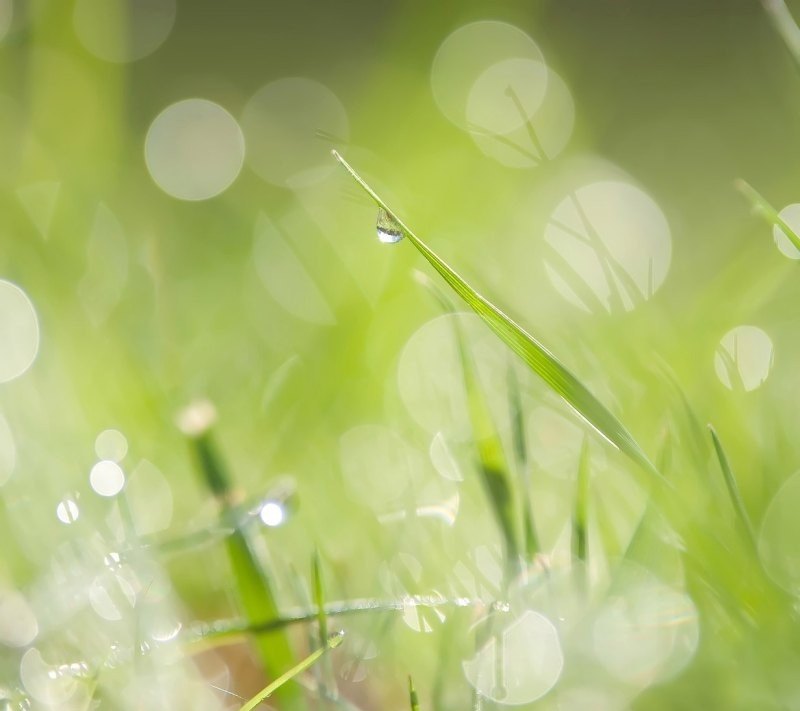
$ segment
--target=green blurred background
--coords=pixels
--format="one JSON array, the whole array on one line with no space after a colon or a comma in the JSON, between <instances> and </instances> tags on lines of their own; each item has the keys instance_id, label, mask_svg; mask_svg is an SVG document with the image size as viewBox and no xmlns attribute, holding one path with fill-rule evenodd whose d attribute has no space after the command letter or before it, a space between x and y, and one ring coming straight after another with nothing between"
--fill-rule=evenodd
<instances>
[{"instance_id":1,"label":"green blurred background","mask_svg":"<svg viewBox=\"0 0 800 711\"><path fill-rule=\"evenodd\" d=\"M170 536L215 525L216 509L195 470L175 417L193 399L208 398L217 409L216 440L245 496L259 498L290 476L297 502L283 525L263 531L284 602L300 605L290 570L305 579L315 546L329 569L330 599L392 594L386 578L399 554L416 559L415 592L450 591L451 571L467 551L499 542L472 467L470 445L451 422L435 420L462 401L444 391L458 380L443 328L422 340L419 331L439 315L435 301L411 277L424 264L409 244L386 247L375 239L375 210L329 156L332 146L347 157L436 251L549 346L631 429L653 457L684 411L665 371L674 374L701 422L713 421L725 441L751 515L757 523L800 457L795 436L798 391L795 265L774 247L770 226L754 216L733 183L743 177L779 209L799 198L800 74L757 0L619 0L487 3L188 1L135 4L4 0L7 28L0 47L0 277L23 288L36 310L40 332L38 354L29 371L0 385L0 410L8 428L0 501L0 578L8 588L39 589L59 545L102 535L113 550L122 499L98 496L89 485L98 434L111 428L124 434L128 449L120 465L127 475L153 467L152 484L128 493L145 533ZM694 535L698 522L713 520L716 534L735 527L717 470L694 468L678 453L675 480L686 505L675 523L701 564L687 583L701 612L701 645L692 671L632 702L648 708L795 708L798 690L786 680L794 646L772 627L775 591L734 590L756 610L715 641L698 579L725 588L739 580L742 545ZM487 19L512 25L531 37L567 92L542 131L567 131L550 160L514 169L481 150L475 134L448 121L437 105L430 80L437 51L458 27ZM547 222L568 191L597 180L622 180L646 192L665 216L672 237L668 272L652 297L628 311L580 309L559 293L545 267ZM177 182L226 164L225 140L236 142L237 130L192 136L189 118L180 119L176 135L211 161L195 163L167 135L145 160L147 137L162 111L185 98L213 101L242 127L244 164L217 194L201 200L179 200L161 188L152 160ZM211 546L163 561L186 619L233 615L230 575L222 548ZM546 424L532 445L556 452L539 460L543 546L556 558L570 516L575 439ZM749 392L730 391L715 373L715 352L726 331L743 324L758 326L772 339L775 359L765 383ZM430 688L442 640L404 632L369 685L365 708L403 708L399 690L408 671ZM598 476L623 539L643 510L647 483L597 438ZM492 400L502 401L507 356L478 325L469 329ZM440 481L428 454L436 431L442 432L465 481ZM533 378L522 375L525 407L562 410ZM55 513L65 498L76 502L81 517L68 526ZM2 657L10 679L18 663L15 651ZM414 506L444 506L445 514L425 516ZM737 660L736 643L748 646L755 660ZM267 84L273 88L260 109L254 96ZM760 681L771 664L782 681ZM741 663L741 687L726 680ZM615 503L633 490L631 509Z\"/></svg>"}]
</instances>

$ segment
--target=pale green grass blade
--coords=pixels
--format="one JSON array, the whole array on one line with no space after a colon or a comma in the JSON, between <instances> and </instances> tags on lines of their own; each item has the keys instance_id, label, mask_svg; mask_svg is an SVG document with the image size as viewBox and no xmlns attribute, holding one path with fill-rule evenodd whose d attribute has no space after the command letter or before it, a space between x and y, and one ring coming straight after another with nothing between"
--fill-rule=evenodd
<instances>
[{"instance_id":1,"label":"pale green grass blade","mask_svg":"<svg viewBox=\"0 0 800 711\"><path fill-rule=\"evenodd\" d=\"M518 469L522 506L523 542L526 560L530 562L541 549L536 529L533 510L530 477L530 466L525 435L525 421L520 392L519 382L512 362L508 368L507 384L511 419L512 441Z\"/></svg>"},{"instance_id":2,"label":"pale green grass blade","mask_svg":"<svg viewBox=\"0 0 800 711\"><path fill-rule=\"evenodd\" d=\"M313 592L314 604L318 610L317 618L318 630L320 645L324 645L325 641L329 638L327 616L325 610L325 601L324 584L321 566L321 561L318 550L315 550L312 562ZM324 700L335 700L337 696L336 682L330 660L326 658L321 661L320 686L320 694Z\"/></svg>"},{"instance_id":3,"label":"pale green grass blade","mask_svg":"<svg viewBox=\"0 0 800 711\"><path fill-rule=\"evenodd\" d=\"M243 705L239 711L251 711L268 698L277 692L295 677L308 669L321 658L330 650L340 645L343 639L343 634L336 634L329 638L326 645L316 650L299 663L281 675L263 689Z\"/></svg>"},{"instance_id":4,"label":"pale green grass blade","mask_svg":"<svg viewBox=\"0 0 800 711\"><path fill-rule=\"evenodd\" d=\"M779 213L766 199L744 180L736 180L735 186L750 203L755 213L762 217L769 225L779 228L786 236L790 240L794 247L800 250L800 236L780 217Z\"/></svg>"},{"instance_id":5,"label":"pale green grass blade","mask_svg":"<svg viewBox=\"0 0 800 711\"><path fill-rule=\"evenodd\" d=\"M756 534L748 514L737 483L726 454L719 438L713 426L709 424L708 427L729 495L735 511L744 531L753 550L757 556L758 547Z\"/></svg>"},{"instance_id":6,"label":"pale green grass blade","mask_svg":"<svg viewBox=\"0 0 800 711\"><path fill-rule=\"evenodd\" d=\"M418 695L414 686L412 678L409 674L408 680L409 690L409 699L410 707L411 711L420 711Z\"/></svg>"},{"instance_id":7,"label":"pale green grass blade","mask_svg":"<svg viewBox=\"0 0 800 711\"><path fill-rule=\"evenodd\" d=\"M512 575L520 567L520 549L517 532L516 501L508 464L504 451L502 441L492 418L465 335L456 317L453 321L456 342L462 368L469 417L478 454L478 463L485 491L503 539L506 556L507 574ZM418 280L431 291L446 311L456 316L455 308L448 298L427 277L419 276Z\"/></svg>"},{"instance_id":8,"label":"pale green grass blade","mask_svg":"<svg viewBox=\"0 0 800 711\"><path fill-rule=\"evenodd\" d=\"M199 470L207 485L221 506L222 524L233 531L225 542L237 597L243 613L249 624L255 625L280 616L269 575L256 553L250 528L241 524L231 477L217 452L209 426L195 431L187 431ZM279 669L291 666L294 659L288 640L282 631L269 636L259 636L254 639L266 676L274 678ZM300 690L289 686L286 691L280 694L283 707L292 710L305 708Z\"/></svg>"},{"instance_id":9,"label":"pale green grass blade","mask_svg":"<svg viewBox=\"0 0 800 711\"><path fill-rule=\"evenodd\" d=\"M760 0L770 20L783 41L795 62L798 68L800 68L800 30L789 9L784 0Z\"/></svg>"},{"instance_id":10,"label":"pale green grass blade","mask_svg":"<svg viewBox=\"0 0 800 711\"><path fill-rule=\"evenodd\" d=\"M335 150L332 154L375 202L391 216L416 248L451 287L520 358L579 414L603 436L643 468L656 476L661 476L631 434L620 422L547 348L473 288L406 226L365 181Z\"/></svg>"}]
</instances>

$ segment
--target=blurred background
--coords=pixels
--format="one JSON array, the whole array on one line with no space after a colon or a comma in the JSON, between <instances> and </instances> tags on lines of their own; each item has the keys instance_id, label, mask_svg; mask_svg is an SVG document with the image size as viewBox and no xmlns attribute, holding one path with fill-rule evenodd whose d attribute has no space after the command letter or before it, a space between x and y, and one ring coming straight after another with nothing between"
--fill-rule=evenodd
<instances>
[{"instance_id":1,"label":"blurred background","mask_svg":"<svg viewBox=\"0 0 800 711\"><path fill-rule=\"evenodd\" d=\"M237 708L264 683L256 658L242 642L199 652L183 643L194 622L239 617L219 507L194 465L186 435L213 422L215 443L257 528L281 608L308 607L312 553L319 550L330 601L434 595L464 604L340 620L349 640L331 656L340 695L364 709L406 709L406 675L412 673L426 708L522 705L538 708L799 708L796 645L788 625L800 579L793 510L800 500L796 438L798 251L786 234L754 214L734 182L743 178L799 228L800 74L764 7L755 0L420 2L277 3L252 0L1 0L0 22L0 708L118 708ZM587 428L520 364L514 364L524 411L529 475L541 549L532 569L556 571L543 588L532 574L503 591L498 534L476 471L453 321L463 324L495 422L510 449L509 352L474 316L443 315L413 271L431 272L408 242L387 246L376 239L376 208L329 154L343 154L407 224L474 285L546 344L631 430L649 454L670 470L682 506L661 507L648 478L592 434L589 572L601 592L588 608L573 600L570 534L578 460ZM759 562L743 540L703 427L710 420L725 443L756 531ZM477 645L471 627L492 602L510 595L513 620L502 645ZM658 523L622 576L631 595L609 593L610 560L623 553L653 508ZM300 660L311 644L302 626L291 636Z\"/></svg>"}]
</instances>

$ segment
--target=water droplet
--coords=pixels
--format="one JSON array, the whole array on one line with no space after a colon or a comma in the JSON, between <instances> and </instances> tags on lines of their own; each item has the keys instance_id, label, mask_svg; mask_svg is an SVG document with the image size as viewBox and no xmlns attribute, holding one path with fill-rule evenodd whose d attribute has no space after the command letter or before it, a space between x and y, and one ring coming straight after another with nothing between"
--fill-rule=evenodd
<instances>
[{"instance_id":1,"label":"water droplet","mask_svg":"<svg viewBox=\"0 0 800 711\"><path fill-rule=\"evenodd\" d=\"M404 231L396 219L389 214L385 209L379 207L376 226L378 238L382 243L389 244L393 244L402 240L404 236Z\"/></svg>"}]
</instances>

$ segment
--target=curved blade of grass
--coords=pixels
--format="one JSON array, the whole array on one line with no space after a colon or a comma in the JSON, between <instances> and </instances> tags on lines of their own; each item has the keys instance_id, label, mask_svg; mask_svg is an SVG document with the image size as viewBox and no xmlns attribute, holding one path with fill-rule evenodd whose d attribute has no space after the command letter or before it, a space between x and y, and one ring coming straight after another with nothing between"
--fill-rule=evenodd
<instances>
[{"instance_id":1,"label":"curved blade of grass","mask_svg":"<svg viewBox=\"0 0 800 711\"><path fill-rule=\"evenodd\" d=\"M757 540L753 526L748 514L734 475L730 466L729 461L718 436L713 426L709 423L708 427L728 492L732 502L734 509L752 548L757 554L758 548Z\"/></svg>"},{"instance_id":2,"label":"curved blade of grass","mask_svg":"<svg viewBox=\"0 0 800 711\"><path fill-rule=\"evenodd\" d=\"M759 193L750 185L745 181L740 179L736 181L735 186L739 191L750 203L755 213L762 217L769 225L779 228L786 236L790 240L794 247L800 250L800 237L780 216L778 211Z\"/></svg>"},{"instance_id":3,"label":"curved blade of grass","mask_svg":"<svg viewBox=\"0 0 800 711\"><path fill-rule=\"evenodd\" d=\"M252 626L280 616L269 575L256 552L255 543L248 527L241 524L231 477L216 449L211 433L208 427L189 435L199 471L221 507L223 524L231 528L232 532L225 542L238 599L245 617ZM269 637L259 636L254 639L266 676L275 677L278 669L290 666L294 660L288 640L284 634L280 633ZM298 689L289 686L286 691L280 694L282 704L287 710L304 708L302 695Z\"/></svg>"},{"instance_id":4,"label":"curved blade of grass","mask_svg":"<svg viewBox=\"0 0 800 711\"><path fill-rule=\"evenodd\" d=\"M418 695L414 687L412 678L409 674L408 680L409 690L409 699L410 707L411 711L420 711L420 708L418 699Z\"/></svg>"},{"instance_id":5,"label":"curved blade of grass","mask_svg":"<svg viewBox=\"0 0 800 711\"><path fill-rule=\"evenodd\" d=\"M251 711L264 701L275 693L295 677L309 668L319 660L329 650L339 646L343 639L343 634L337 634L331 636L327 641L326 645L316 650L299 663L281 675L254 696L241 707L239 711Z\"/></svg>"},{"instance_id":6,"label":"curved blade of grass","mask_svg":"<svg viewBox=\"0 0 800 711\"><path fill-rule=\"evenodd\" d=\"M520 569L520 549L517 535L515 497L509 469L500 436L494 424L465 335L458 319L453 319L458 354L461 362L469 417L478 454L478 462L484 488L503 540L506 555L507 573L510 577ZM457 314L454 305L426 276L419 274L417 279L431 291L445 310L452 315Z\"/></svg>"},{"instance_id":7,"label":"curved blade of grass","mask_svg":"<svg viewBox=\"0 0 800 711\"><path fill-rule=\"evenodd\" d=\"M630 433L622 424L547 348L472 287L405 225L390 208L338 152L332 151L333 155L379 207L385 210L397 223L409 240L449 285L520 358L600 434L648 472L660 477L659 473Z\"/></svg>"}]
</instances>

